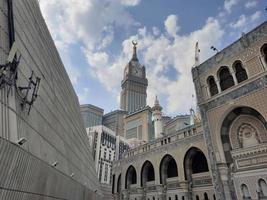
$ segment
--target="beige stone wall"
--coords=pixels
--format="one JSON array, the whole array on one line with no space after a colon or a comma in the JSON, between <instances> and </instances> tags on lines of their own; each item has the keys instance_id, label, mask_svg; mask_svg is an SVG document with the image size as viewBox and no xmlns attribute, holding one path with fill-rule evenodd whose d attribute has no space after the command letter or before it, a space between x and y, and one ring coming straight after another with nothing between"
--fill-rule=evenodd
<instances>
[{"instance_id":1,"label":"beige stone wall","mask_svg":"<svg viewBox=\"0 0 267 200\"><path fill-rule=\"evenodd\" d=\"M232 54L231 57L223 57L219 55L216 57L221 57L223 58L219 61L214 63L214 66L204 73L200 74L199 78L200 80L201 89L203 98L203 101L199 102L199 104L206 103L211 100L219 97L220 95L221 94L215 95L216 96L210 98L208 91L208 87L207 80L209 76L214 76L215 80L219 80L218 74L217 73L221 66L228 66L231 72L234 73L233 65L235 61L236 61L240 60L242 63L244 68L246 69L249 79L252 80L260 76L266 71L267 67L267 65L263 62L263 58L260 50L264 43L267 43L267 37L264 37L252 44L247 48L243 51L238 53L239 54ZM245 82L233 87L226 90L229 92L234 90L238 87L244 84L245 84ZM226 91L222 92L225 93Z\"/></svg>"}]
</instances>

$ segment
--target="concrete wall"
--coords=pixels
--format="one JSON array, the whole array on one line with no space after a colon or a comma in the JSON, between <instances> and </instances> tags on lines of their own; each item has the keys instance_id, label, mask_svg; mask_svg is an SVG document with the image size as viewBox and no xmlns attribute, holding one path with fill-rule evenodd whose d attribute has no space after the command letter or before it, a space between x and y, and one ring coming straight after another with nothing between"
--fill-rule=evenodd
<instances>
[{"instance_id":1,"label":"concrete wall","mask_svg":"<svg viewBox=\"0 0 267 200\"><path fill-rule=\"evenodd\" d=\"M17 86L27 86L28 80L32 71L41 79L40 86L37 99L34 103L29 116L28 113L28 106L21 108L21 101L18 96L17 90L13 87L9 97L7 97L6 87L0 89L0 137L5 139L6 146L0 148L10 148L1 152L0 163L10 158L5 167L10 168L10 175L9 179L1 179L0 199L22 199L10 190L17 190L13 183L21 180L13 174L17 171L24 175L25 179L30 178L31 181L25 182L25 185L23 181L17 183L18 187L25 187L22 193L25 193L25 199L36 199L38 198L26 196L29 192L38 194L52 194L51 200L58 196L63 199L84 199L84 196L76 193L88 193L91 197L94 191L100 192L93 161L80 112L78 100L46 25L44 20L41 14L37 0L13 0L13 5L15 32L15 39L19 52L22 56L18 67ZM9 49L9 38L7 14L7 0L0 0L0 63L5 64ZM27 138L27 142L19 147L7 143L14 142L23 137ZM54 168L49 167L57 160L59 164ZM7 191L12 195L7 198L4 196ZM0 176L5 174L1 167ZM12 171L12 165L15 165L14 171ZM74 174L73 178L70 178L70 174ZM43 185L38 186L40 181ZM16 158L12 158L15 154ZM66 194L72 194L76 196Z\"/></svg>"}]
</instances>

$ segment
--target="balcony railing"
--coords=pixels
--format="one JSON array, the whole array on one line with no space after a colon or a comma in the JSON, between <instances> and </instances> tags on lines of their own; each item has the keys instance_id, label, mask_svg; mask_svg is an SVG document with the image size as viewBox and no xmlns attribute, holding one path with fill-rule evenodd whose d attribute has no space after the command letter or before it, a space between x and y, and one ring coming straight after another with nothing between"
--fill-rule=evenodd
<instances>
[{"instance_id":1,"label":"balcony railing","mask_svg":"<svg viewBox=\"0 0 267 200\"><path fill-rule=\"evenodd\" d=\"M212 180L210 176L209 172L206 172L202 173L192 174L192 181L193 185L192 185L193 187L204 186L211 186L212 184Z\"/></svg>"},{"instance_id":2,"label":"balcony railing","mask_svg":"<svg viewBox=\"0 0 267 200\"><path fill-rule=\"evenodd\" d=\"M182 141L187 138L197 136L195 135L200 135L203 133L202 129L201 124L197 124L197 125L190 126L186 128L177 131L177 132L170 134L164 136L164 137L153 140L153 141L143 145L141 145L124 153L122 156L122 158L129 158L134 156L140 154L147 152L159 147L164 146L168 144L177 142ZM117 162L120 162L118 161L114 163L116 165Z\"/></svg>"}]
</instances>

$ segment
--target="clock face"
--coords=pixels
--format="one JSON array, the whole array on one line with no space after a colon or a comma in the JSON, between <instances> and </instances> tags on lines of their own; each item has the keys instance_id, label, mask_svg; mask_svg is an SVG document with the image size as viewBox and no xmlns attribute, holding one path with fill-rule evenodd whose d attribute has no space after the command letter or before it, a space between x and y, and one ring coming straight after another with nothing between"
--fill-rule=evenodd
<instances>
[{"instance_id":1,"label":"clock face","mask_svg":"<svg viewBox=\"0 0 267 200\"><path fill-rule=\"evenodd\" d=\"M134 68L133 69L133 75L140 77L142 77L142 69L136 67Z\"/></svg>"}]
</instances>

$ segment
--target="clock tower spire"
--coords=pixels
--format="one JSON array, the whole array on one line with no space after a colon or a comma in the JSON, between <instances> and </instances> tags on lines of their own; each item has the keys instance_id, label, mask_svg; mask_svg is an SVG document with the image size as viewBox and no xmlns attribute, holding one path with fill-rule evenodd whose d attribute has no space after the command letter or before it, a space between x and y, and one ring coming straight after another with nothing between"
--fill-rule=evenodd
<instances>
[{"instance_id":1,"label":"clock tower spire","mask_svg":"<svg viewBox=\"0 0 267 200\"><path fill-rule=\"evenodd\" d=\"M122 89L121 94L121 103L120 101L121 106L120 106L122 110L128 111L130 113L139 110L144 107L146 106L146 102L147 94L146 92L148 84L148 80L147 82L145 67L139 63L139 61L137 57L137 42L133 41L132 40L133 48L133 55L131 59L124 69L124 74L123 79L121 85Z\"/></svg>"}]
</instances>

